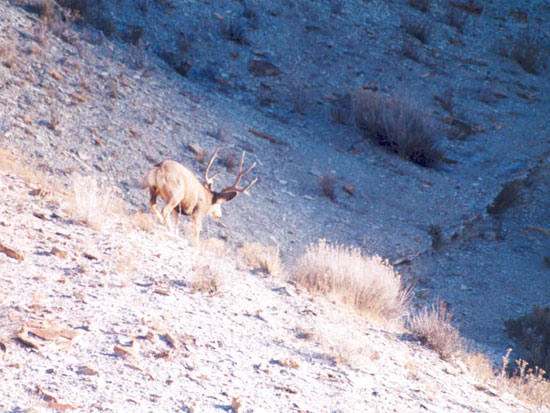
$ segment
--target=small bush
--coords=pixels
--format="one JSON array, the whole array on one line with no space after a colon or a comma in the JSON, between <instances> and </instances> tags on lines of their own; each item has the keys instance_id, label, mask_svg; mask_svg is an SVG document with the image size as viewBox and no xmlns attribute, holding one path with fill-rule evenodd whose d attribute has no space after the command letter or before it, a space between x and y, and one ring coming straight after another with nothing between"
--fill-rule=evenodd
<instances>
[{"instance_id":1,"label":"small bush","mask_svg":"<svg viewBox=\"0 0 550 413\"><path fill-rule=\"evenodd\" d=\"M404 29L406 33L420 41L422 43L427 43L430 27L430 26L427 22L423 22L413 17L407 17L403 16L401 22Z\"/></svg>"},{"instance_id":2,"label":"small bush","mask_svg":"<svg viewBox=\"0 0 550 413\"><path fill-rule=\"evenodd\" d=\"M525 31L517 36L512 43L510 53L510 57L516 61L526 72L533 74L540 74L544 72L548 66L549 54L548 50L549 46L544 43L534 31Z\"/></svg>"},{"instance_id":3,"label":"small bush","mask_svg":"<svg viewBox=\"0 0 550 413\"><path fill-rule=\"evenodd\" d=\"M361 90L355 95L353 107L353 111L357 127L365 132L366 137L375 141L380 145L406 159L425 167L435 167L443 158L443 154L438 148L438 143L435 138L435 127L430 118L417 107L403 100L386 96L379 92L374 92L366 90Z\"/></svg>"},{"instance_id":4,"label":"small bush","mask_svg":"<svg viewBox=\"0 0 550 413\"><path fill-rule=\"evenodd\" d=\"M487 206L487 212L493 215L499 215L503 213L509 209L513 206L518 203L521 194L522 182L519 180L514 180L505 184L489 206Z\"/></svg>"},{"instance_id":5,"label":"small bush","mask_svg":"<svg viewBox=\"0 0 550 413\"><path fill-rule=\"evenodd\" d=\"M225 20L221 24L221 29L223 36L229 40L234 42L238 44L250 44L249 40L247 39L243 25L239 22L235 21L227 23Z\"/></svg>"},{"instance_id":6,"label":"small bush","mask_svg":"<svg viewBox=\"0 0 550 413\"><path fill-rule=\"evenodd\" d=\"M456 1L451 1L450 4L451 6L459 9L471 14L478 16L482 13L483 7L479 1L473 0L458 0Z\"/></svg>"},{"instance_id":7,"label":"small bush","mask_svg":"<svg viewBox=\"0 0 550 413\"><path fill-rule=\"evenodd\" d=\"M50 112L50 117L48 121L48 128L53 131L56 131L61 121L61 116L58 110L54 108Z\"/></svg>"},{"instance_id":8,"label":"small bush","mask_svg":"<svg viewBox=\"0 0 550 413\"><path fill-rule=\"evenodd\" d=\"M405 57L409 59L417 62L421 62L421 55L418 46L413 41L406 39L408 40L403 41L401 47L401 54Z\"/></svg>"},{"instance_id":9,"label":"small bush","mask_svg":"<svg viewBox=\"0 0 550 413\"><path fill-rule=\"evenodd\" d=\"M515 319L510 318L504 321L508 335L519 342L523 348L527 350L528 354L527 360L531 368L538 367L544 370L543 374L546 378L550 378L550 339L550 306L540 307L535 305L531 312Z\"/></svg>"},{"instance_id":10,"label":"small bush","mask_svg":"<svg viewBox=\"0 0 550 413\"><path fill-rule=\"evenodd\" d=\"M408 4L412 7L424 13L428 11L431 5L431 0L408 0Z\"/></svg>"},{"instance_id":11,"label":"small bush","mask_svg":"<svg viewBox=\"0 0 550 413\"><path fill-rule=\"evenodd\" d=\"M298 82L295 83L290 86L290 96L292 103L293 108L292 111L296 113L304 114L306 110L309 103L310 98L308 92L303 85Z\"/></svg>"},{"instance_id":12,"label":"small bush","mask_svg":"<svg viewBox=\"0 0 550 413\"><path fill-rule=\"evenodd\" d=\"M194 293L198 292L209 295L217 295L220 291L220 277L218 273L209 266L211 265L207 265L198 269L194 272L193 279L191 285L191 292Z\"/></svg>"},{"instance_id":13,"label":"small bush","mask_svg":"<svg viewBox=\"0 0 550 413\"><path fill-rule=\"evenodd\" d=\"M409 289L403 287L400 275L386 262L377 256L370 257L364 256L359 248L348 248L339 244L334 245L328 244L325 240L321 240L316 244L310 245L295 264L293 271L295 281L311 291L334 297L358 311L364 314L373 321L390 322L401 320L407 308L409 297Z\"/></svg>"},{"instance_id":14,"label":"small bush","mask_svg":"<svg viewBox=\"0 0 550 413\"><path fill-rule=\"evenodd\" d=\"M340 0L333 0L331 4L331 13L339 15L340 14L341 14L344 8L344 1Z\"/></svg>"},{"instance_id":15,"label":"small bush","mask_svg":"<svg viewBox=\"0 0 550 413\"><path fill-rule=\"evenodd\" d=\"M448 25L457 28L458 32L462 33L464 28L467 23L468 19L468 15L463 11L459 9L450 7L448 11L446 16Z\"/></svg>"},{"instance_id":16,"label":"small bush","mask_svg":"<svg viewBox=\"0 0 550 413\"><path fill-rule=\"evenodd\" d=\"M256 243L245 243L239 250L238 254L243 263L255 271L262 271L268 274L277 275L281 273L282 269L282 265L280 260L278 247L266 246Z\"/></svg>"},{"instance_id":17,"label":"small bush","mask_svg":"<svg viewBox=\"0 0 550 413\"><path fill-rule=\"evenodd\" d=\"M345 96L341 97L332 103L330 111L331 117L333 122L341 124L347 124L348 122L351 106L351 97L348 93Z\"/></svg>"},{"instance_id":18,"label":"small bush","mask_svg":"<svg viewBox=\"0 0 550 413\"><path fill-rule=\"evenodd\" d=\"M327 172L325 172L322 177L319 178L319 185L324 195L328 197L331 201L335 201L336 197L334 188L338 179L333 175Z\"/></svg>"},{"instance_id":19,"label":"small bush","mask_svg":"<svg viewBox=\"0 0 550 413\"><path fill-rule=\"evenodd\" d=\"M78 14L82 19L86 20L86 21L90 19L90 9L88 6L90 0L56 0L61 6L69 9Z\"/></svg>"},{"instance_id":20,"label":"small bush","mask_svg":"<svg viewBox=\"0 0 550 413\"><path fill-rule=\"evenodd\" d=\"M108 214L123 214L124 210L124 204L120 197L116 195L114 189L98 183L93 177L88 176L86 177L78 177L74 179L72 187L72 201L69 206L69 210L76 219L86 224L96 230L101 230Z\"/></svg>"},{"instance_id":21,"label":"small bush","mask_svg":"<svg viewBox=\"0 0 550 413\"><path fill-rule=\"evenodd\" d=\"M131 216L130 221L133 226L148 233L152 233L155 227L156 223L154 215L141 211L137 211Z\"/></svg>"},{"instance_id":22,"label":"small bush","mask_svg":"<svg viewBox=\"0 0 550 413\"><path fill-rule=\"evenodd\" d=\"M409 329L414 338L418 340L423 344L436 351L442 359L447 360L456 354L462 351L464 346L462 337L457 329L451 325L452 314L447 311L447 304L441 300L437 305L433 304L429 311L426 307L409 318Z\"/></svg>"},{"instance_id":23,"label":"small bush","mask_svg":"<svg viewBox=\"0 0 550 413\"><path fill-rule=\"evenodd\" d=\"M238 159L235 153L228 151L224 151L219 155L219 159L220 163L226 167L228 172L232 172L233 168L237 165Z\"/></svg>"}]
</instances>

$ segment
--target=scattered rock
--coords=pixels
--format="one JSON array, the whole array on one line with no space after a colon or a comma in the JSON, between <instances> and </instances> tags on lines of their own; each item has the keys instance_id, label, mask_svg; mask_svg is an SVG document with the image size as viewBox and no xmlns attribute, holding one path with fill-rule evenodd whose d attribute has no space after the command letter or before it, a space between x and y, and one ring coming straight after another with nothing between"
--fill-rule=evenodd
<instances>
[{"instance_id":1,"label":"scattered rock","mask_svg":"<svg viewBox=\"0 0 550 413\"><path fill-rule=\"evenodd\" d=\"M68 258L68 251L62 250L56 247L53 247L50 253L52 255L54 255L59 258L65 260Z\"/></svg>"},{"instance_id":2,"label":"scattered rock","mask_svg":"<svg viewBox=\"0 0 550 413\"><path fill-rule=\"evenodd\" d=\"M20 252L8 247L0 242L0 252L3 253L9 257L15 259L19 261L21 261L25 260L25 256Z\"/></svg>"},{"instance_id":3,"label":"scattered rock","mask_svg":"<svg viewBox=\"0 0 550 413\"><path fill-rule=\"evenodd\" d=\"M255 76L276 76L280 74L280 69L273 64L265 60L257 60L251 59L248 64L250 72Z\"/></svg>"}]
</instances>

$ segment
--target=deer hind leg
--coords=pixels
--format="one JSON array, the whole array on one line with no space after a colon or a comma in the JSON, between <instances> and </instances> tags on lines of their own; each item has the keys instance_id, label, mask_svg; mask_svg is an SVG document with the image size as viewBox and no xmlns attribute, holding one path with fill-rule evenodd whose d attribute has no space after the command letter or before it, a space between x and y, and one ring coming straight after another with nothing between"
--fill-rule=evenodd
<instances>
[{"instance_id":1,"label":"deer hind leg","mask_svg":"<svg viewBox=\"0 0 550 413\"><path fill-rule=\"evenodd\" d=\"M162 216L159 212L156 206L157 198L159 194L156 188L152 187L150 189L150 205L151 209L157 217L161 223L165 224L164 218Z\"/></svg>"},{"instance_id":2,"label":"deer hind leg","mask_svg":"<svg viewBox=\"0 0 550 413\"><path fill-rule=\"evenodd\" d=\"M166 203L162 210L161 214L164 221L169 231L173 230L172 229L171 226L170 221L167 216L174 212L177 214L177 211L174 211L178 203L173 198L167 202ZM175 223L177 226L177 219ZM174 229L177 230L177 228Z\"/></svg>"},{"instance_id":3,"label":"deer hind leg","mask_svg":"<svg viewBox=\"0 0 550 413\"><path fill-rule=\"evenodd\" d=\"M200 234L202 227L202 221L203 217L201 216L197 216L193 217L193 239L192 243L199 248L200 244Z\"/></svg>"},{"instance_id":4,"label":"deer hind leg","mask_svg":"<svg viewBox=\"0 0 550 413\"><path fill-rule=\"evenodd\" d=\"M179 236L178 228L179 212L178 214L179 206L176 207L176 208L172 210L171 214L173 218L174 224L174 231L176 236Z\"/></svg>"}]
</instances>

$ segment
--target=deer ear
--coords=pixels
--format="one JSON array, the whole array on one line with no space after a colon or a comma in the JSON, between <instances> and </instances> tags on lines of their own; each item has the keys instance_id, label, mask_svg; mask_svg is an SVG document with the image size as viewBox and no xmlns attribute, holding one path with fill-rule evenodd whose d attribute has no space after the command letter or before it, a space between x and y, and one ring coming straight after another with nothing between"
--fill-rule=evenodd
<instances>
[{"instance_id":1,"label":"deer ear","mask_svg":"<svg viewBox=\"0 0 550 413\"><path fill-rule=\"evenodd\" d=\"M238 192L234 191L230 191L226 192L223 192L218 194L216 201L216 203L231 201L233 199L237 196Z\"/></svg>"}]
</instances>

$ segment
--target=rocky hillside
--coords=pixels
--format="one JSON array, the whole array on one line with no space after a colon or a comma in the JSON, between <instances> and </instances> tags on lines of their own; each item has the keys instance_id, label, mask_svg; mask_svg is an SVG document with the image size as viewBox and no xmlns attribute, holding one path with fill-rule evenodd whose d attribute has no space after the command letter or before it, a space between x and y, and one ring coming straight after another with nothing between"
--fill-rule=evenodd
<instances>
[{"instance_id":1,"label":"rocky hillside","mask_svg":"<svg viewBox=\"0 0 550 413\"><path fill-rule=\"evenodd\" d=\"M340 306L287 283L294 259L319 238L361 247L365 253L387 257L408 283L414 284L413 309L443 299L454 310L456 326L472 345L499 362L509 346L521 351L504 333L502 321L550 302L546 257L549 253L548 76L543 60L532 69L515 56L514 46L525 29L536 27L543 46L548 41L549 11L544 2L474 7L476 2L431 2L426 12L410 6L424 2L275 2L265 3L156 1L102 3L101 10L82 2L59 2L79 10L86 20L78 25L52 1L5 1L0 4L0 87L3 203L0 217L1 267L1 370L9 385L1 391L0 406L6 411L38 411L51 408L87 411L202 411L231 410L256 411L444 411L521 411L538 408L515 399L510 388L478 374L458 360L445 361L410 339L401 326L379 328ZM147 194L138 184L153 164L170 157L201 173L204 161L217 146L223 147L215 170L226 170L218 185L232 182L236 160L244 149L259 181L250 192L225 205L222 223L206 221L202 236L207 241L201 250L190 246L185 237L173 238L151 219ZM424 168L383 149L355 126L352 101L358 89L378 92L417 104L434 125L444 160L435 168ZM253 242L278 249L287 268L274 277L252 269L235 252ZM411 27L420 22L427 30L423 39ZM516 189L502 202L511 181Z\"/></svg>"}]
</instances>

